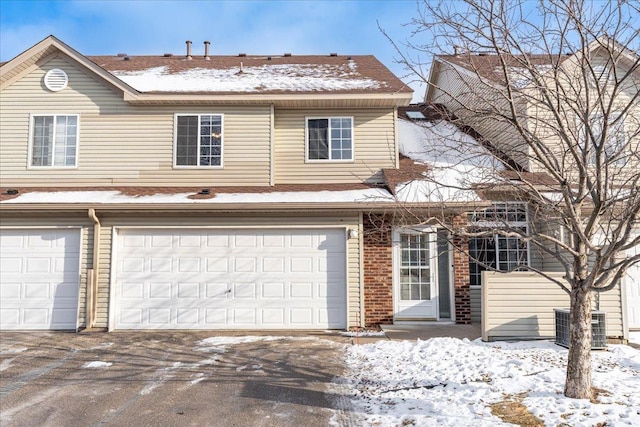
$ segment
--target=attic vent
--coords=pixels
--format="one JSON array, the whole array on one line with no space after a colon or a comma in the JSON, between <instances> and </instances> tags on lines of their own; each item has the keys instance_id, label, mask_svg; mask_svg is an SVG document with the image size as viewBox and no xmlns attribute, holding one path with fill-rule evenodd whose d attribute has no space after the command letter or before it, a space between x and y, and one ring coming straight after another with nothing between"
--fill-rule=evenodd
<instances>
[{"instance_id":1,"label":"attic vent","mask_svg":"<svg viewBox=\"0 0 640 427\"><path fill-rule=\"evenodd\" d=\"M55 92L60 91L66 88L68 84L68 76L65 71L55 68L57 69L52 69L47 72L44 77L44 81L45 87L51 91Z\"/></svg>"}]
</instances>

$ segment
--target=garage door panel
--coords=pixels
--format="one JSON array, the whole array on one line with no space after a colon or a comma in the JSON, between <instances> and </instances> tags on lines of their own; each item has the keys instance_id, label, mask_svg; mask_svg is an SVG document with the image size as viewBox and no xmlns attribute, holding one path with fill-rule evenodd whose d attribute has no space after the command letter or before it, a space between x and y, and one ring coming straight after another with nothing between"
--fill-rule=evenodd
<instances>
[{"instance_id":1,"label":"garage door panel","mask_svg":"<svg viewBox=\"0 0 640 427\"><path fill-rule=\"evenodd\" d=\"M261 284L262 292L261 294L263 299L285 299L285 283L280 283L268 282Z\"/></svg>"},{"instance_id":2,"label":"garage door panel","mask_svg":"<svg viewBox=\"0 0 640 427\"><path fill-rule=\"evenodd\" d=\"M201 329L229 328L244 329L261 329L346 327L346 288L345 233L341 230L177 230L123 230L119 240L123 245L117 249L115 306L121 309L137 309L136 313L115 310L115 328L140 329L150 328ZM145 242L144 246L129 250L123 246L124 242ZM142 294L138 288L134 292L125 288L132 283L144 284ZM129 257L137 260L134 269ZM127 316L124 323L119 316ZM336 313L329 314L329 308Z\"/></svg>"},{"instance_id":3,"label":"garage door panel","mask_svg":"<svg viewBox=\"0 0 640 427\"><path fill-rule=\"evenodd\" d=\"M77 325L77 315L79 284L80 233L78 229L3 229L0 233L0 303L0 329L75 329Z\"/></svg>"},{"instance_id":4,"label":"garage door panel","mask_svg":"<svg viewBox=\"0 0 640 427\"><path fill-rule=\"evenodd\" d=\"M207 327L212 329L224 327L228 324L227 315L227 310L222 308L214 309L216 308L209 308L204 310L204 323Z\"/></svg>"}]
</instances>

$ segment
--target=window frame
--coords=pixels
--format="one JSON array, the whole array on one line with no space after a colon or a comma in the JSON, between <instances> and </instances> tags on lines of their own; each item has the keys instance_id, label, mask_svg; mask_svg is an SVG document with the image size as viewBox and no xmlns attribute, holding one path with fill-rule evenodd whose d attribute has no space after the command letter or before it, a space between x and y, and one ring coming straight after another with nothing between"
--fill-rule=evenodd
<instances>
[{"instance_id":1,"label":"window frame","mask_svg":"<svg viewBox=\"0 0 640 427\"><path fill-rule=\"evenodd\" d=\"M609 130L603 151L605 164L612 166L616 166L620 167L625 165L629 157L628 149L620 150L618 142L619 137L622 137L623 141L621 145L625 147L627 143L626 120L626 115L617 111L613 111L608 115L613 121L620 120L616 123L609 126ZM587 163L591 167L595 166L597 162L595 150L595 146L587 147L586 146L590 141L584 123L580 123L580 137L585 146L590 149L589 156ZM601 139L602 123L604 119L604 115L600 113L592 113L589 117L590 125L593 131L595 124L600 125L600 131L596 138ZM613 147L615 152L620 151L618 158L614 161L608 154L610 147Z\"/></svg>"},{"instance_id":2,"label":"window frame","mask_svg":"<svg viewBox=\"0 0 640 427\"><path fill-rule=\"evenodd\" d=\"M529 213L528 204L521 202L494 202L491 207L502 206L506 207L505 214L510 215L509 206L518 205L524 208L525 220L523 221L509 219L492 221L484 219L480 220L476 220L470 218L469 224L477 228L483 228L487 229L496 228L523 228L526 234L529 232ZM476 261L478 252L474 247L474 253L472 257L471 242L472 239L491 241L493 245L494 260L495 264L492 268L498 271L510 271L507 269L501 270L500 251L501 253L500 242L501 239L512 239L513 237L502 236L496 232L496 234L479 237L469 237L469 268L470 282L472 282L472 277L481 276L482 271L489 270ZM531 246L528 242L524 242L526 254L526 265L531 266ZM481 286L481 279L479 283L471 283L471 286ZM474 215L485 210L479 210L481 211L471 212L470 215ZM508 247L501 250L509 250ZM476 271L472 272L472 266Z\"/></svg>"},{"instance_id":3,"label":"window frame","mask_svg":"<svg viewBox=\"0 0 640 427\"><path fill-rule=\"evenodd\" d=\"M354 133L355 127L355 121L353 116L305 116L305 163L353 163L355 160L355 137ZM349 119L351 122L351 158L347 159L331 159L332 151L331 126L331 119ZM328 159L309 159L309 120L328 120L329 125L328 130L329 138L328 155Z\"/></svg>"},{"instance_id":4,"label":"window frame","mask_svg":"<svg viewBox=\"0 0 640 427\"><path fill-rule=\"evenodd\" d=\"M80 136L80 113L66 113L38 112L29 114L29 134L27 160L27 169L36 169L40 170L55 169L61 169L70 170L78 168L79 160ZM75 117L76 119L75 157L74 165L70 166L64 165L55 165L55 137L56 117ZM35 128L35 117L53 117L54 129L52 133L52 142L51 146L52 156L52 165L34 165L33 162Z\"/></svg>"},{"instance_id":5,"label":"window frame","mask_svg":"<svg viewBox=\"0 0 640 427\"><path fill-rule=\"evenodd\" d=\"M175 113L174 116L173 155L172 153L173 160L173 169L220 169L224 168L224 113L218 113L208 112L206 113ZM201 145L200 135L201 117L204 116L219 116L220 118L221 133L220 140L220 165L200 165L200 155L198 154L198 165L178 165L177 163L178 145L177 147L178 139L178 117L193 116L198 117L198 127L197 150L199 154Z\"/></svg>"}]
</instances>

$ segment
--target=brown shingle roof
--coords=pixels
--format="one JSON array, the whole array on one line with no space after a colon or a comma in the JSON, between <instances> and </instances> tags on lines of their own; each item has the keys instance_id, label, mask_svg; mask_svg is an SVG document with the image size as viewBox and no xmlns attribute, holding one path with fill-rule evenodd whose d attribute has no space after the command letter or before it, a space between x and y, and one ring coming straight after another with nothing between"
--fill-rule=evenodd
<instances>
[{"instance_id":1,"label":"brown shingle roof","mask_svg":"<svg viewBox=\"0 0 640 427\"><path fill-rule=\"evenodd\" d=\"M297 66L325 66L325 71L334 71L333 77L346 80L368 79L378 83L377 87L326 90L319 92L342 93L411 93L412 89L407 86L384 65L372 55L345 56L316 55L266 56L265 55L229 56L211 55L209 61L202 56L195 56L189 61L183 56L86 56L94 63L115 75L136 72L163 67L168 74L176 74L191 70L234 70L247 69L251 67L262 67L277 66L282 67L291 66L291 70L287 72L287 76L295 79ZM320 90L260 90L260 93L318 93ZM217 94L242 93L238 91L189 91L186 93L213 93ZM171 93L176 91L169 90L145 91L145 93Z\"/></svg>"},{"instance_id":2,"label":"brown shingle roof","mask_svg":"<svg viewBox=\"0 0 640 427\"><path fill-rule=\"evenodd\" d=\"M466 53L457 55L439 55L438 57L445 61L462 67L493 81L504 84L505 81L501 66L501 60L500 56L493 54L478 54ZM542 66L550 66L561 63L571 55L555 55L551 56L547 54L531 54L527 55L505 55L507 67L524 68L526 64L530 64L535 67Z\"/></svg>"}]
</instances>

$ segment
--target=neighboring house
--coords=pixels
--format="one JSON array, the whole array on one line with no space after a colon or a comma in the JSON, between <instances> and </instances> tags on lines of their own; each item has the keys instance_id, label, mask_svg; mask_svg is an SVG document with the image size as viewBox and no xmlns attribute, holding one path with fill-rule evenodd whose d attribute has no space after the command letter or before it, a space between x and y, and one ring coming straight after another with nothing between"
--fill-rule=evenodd
<instances>
[{"instance_id":1,"label":"neighboring house","mask_svg":"<svg viewBox=\"0 0 640 427\"><path fill-rule=\"evenodd\" d=\"M442 110L433 105L409 106L413 92L373 56L209 55L207 43L203 55L192 54L190 41L185 55L135 56L84 56L51 35L0 67L0 259L0 328L5 329L341 329L404 321L438 321L464 323L480 320L480 287L470 285L480 272L463 252L452 249L466 245L413 213L444 212L452 224L467 225L467 212L493 208L475 192L448 190L422 178L430 173L443 182L474 178L497 167L515 167L514 162L493 166L480 136L471 131L466 133L444 120ZM624 336L620 293L614 292L608 313L609 336ZM464 142L474 147L466 158L449 157L445 140ZM513 244L505 253L519 261L527 251ZM498 305L492 313L499 316L510 310ZM498 207L521 214L519 205ZM499 244L489 255L501 260ZM537 335L550 335L547 324Z\"/></svg>"},{"instance_id":2,"label":"neighboring house","mask_svg":"<svg viewBox=\"0 0 640 427\"><path fill-rule=\"evenodd\" d=\"M436 55L433 62L425 102L442 104L456 118L456 122L471 126L490 142L492 146L513 162L511 166L520 170L519 174L533 177L542 170L531 150L508 120L500 119L503 111L508 116L508 105L499 94L506 85L510 85L518 116L526 118L527 130L538 137L552 152L561 146L545 128L545 116L548 112L539 100L538 86L544 86L544 79L569 87L577 93L595 92L595 84L607 89L613 74L611 63L615 63L616 73L620 76L631 73L616 99L624 105L638 95L640 80L636 55L615 44L613 59L603 54L601 40L591 44L587 53L590 70L582 53L553 56L547 55L530 55L513 58L505 74L499 56L485 53L461 53L453 55ZM482 273L483 267L472 261L470 267L472 318L483 322L483 337L536 336L553 334L552 308L568 307L568 298L557 286L535 274L518 272L506 274ZM536 251L516 239L512 242L500 242L501 236L489 239L470 239L469 250L474 257L499 270L506 271L519 264L525 264L559 277L564 270L555 258ZM636 264L628 270L619 287L596 298L597 309L605 311L607 318L607 335L627 337L629 329L640 329L640 265ZM636 102L610 130L607 142L613 147L630 135L636 135L640 120L640 105ZM513 212L514 226L527 227L526 207ZM631 141L629 163L624 168L638 167L639 146ZM567 108L567 130L577 126L576 132L582 132L572 110ZM522 63L528 63L542 74L543 83L535 82ZM563 234L562 228L550 221L537 227L557 227L559 237ZM640 245L627 251L627 256L634 256L640 252ZM576 101L578 111L586 106L586 101ZM621 108L616 100L611 118L618 118L614 108ZM500 254L500 248L510 248L511 254ZM495 209L508 209L504 205ZM604 156L609 155L605 147ZM582 74L591 72L592 76Z\"/></svg>"}]
</instances>

